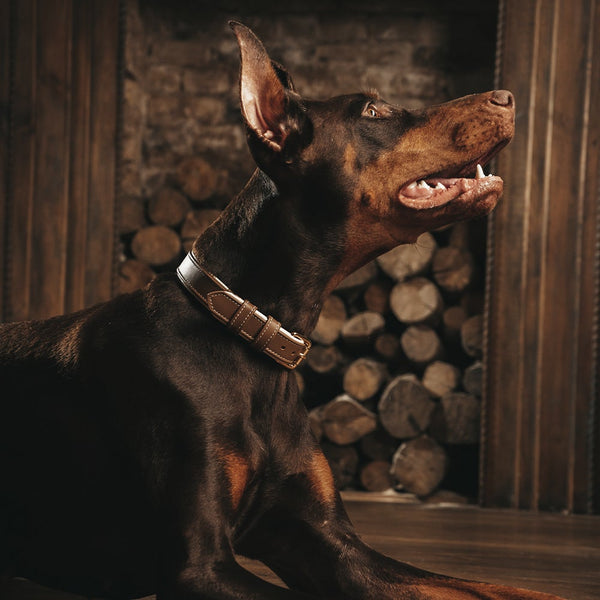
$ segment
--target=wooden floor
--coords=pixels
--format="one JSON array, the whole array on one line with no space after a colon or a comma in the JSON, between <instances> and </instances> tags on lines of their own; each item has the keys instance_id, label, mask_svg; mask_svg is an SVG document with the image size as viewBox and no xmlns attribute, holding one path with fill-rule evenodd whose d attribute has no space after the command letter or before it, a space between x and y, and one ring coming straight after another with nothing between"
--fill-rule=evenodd
<instances>
[{"instance_id":1,"label":"wooden floor","mask_svg":"<svg viewBox=\"0 0 600 600\"><path fill-rule=\"evenodd\" d=\"M438 507L390 502L386 495L365 501L363 494L347 494L345 498L349 514L366 541L375 548L395 558L431 570L465 578L508 584L553 593L571 600L600 600L600 517L554 515L507 511L484 510L473 507ZM0 594L1 600L82 600L78 597L45 589L23 581L13 581ZM259 563L241 560L244 565L269 580L276 581L275 576Z\"/></svg>"}]
</instances>

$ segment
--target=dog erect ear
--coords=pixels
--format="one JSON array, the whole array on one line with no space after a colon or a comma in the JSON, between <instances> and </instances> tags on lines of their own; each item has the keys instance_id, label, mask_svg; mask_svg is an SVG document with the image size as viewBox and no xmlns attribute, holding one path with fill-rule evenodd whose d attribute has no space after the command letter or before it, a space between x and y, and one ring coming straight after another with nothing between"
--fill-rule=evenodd
<instances>
[{"instance_id":1,"label":"dog erect ear","mask_svg":"<svg viewBox=\"0 0 600 600\"><path fill-rule=\"evenodd\" d=\"M242 114L249 127L256 133L260 140L276 151L281 151L288 136L298 128L298 122L291 109L291 99L288 93L294 91L292 80L284 68L270 59L262 43L249 28L235 21L230 21L230 25L236 35L240 50L241 60L240 93Z\"/></svg>"}]
</instances>

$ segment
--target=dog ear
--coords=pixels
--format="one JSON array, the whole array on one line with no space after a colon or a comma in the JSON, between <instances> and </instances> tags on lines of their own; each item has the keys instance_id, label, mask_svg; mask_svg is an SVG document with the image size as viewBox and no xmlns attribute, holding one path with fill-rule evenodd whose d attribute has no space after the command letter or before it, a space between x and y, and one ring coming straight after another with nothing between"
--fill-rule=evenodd
<instances>
[{"instance_id":1,"label":"dog ear","mask_svg":"<svg viewBox=\"0 0 600 600\"><path fill-rule=\"evenodd\" d=\"M284 87L288 90L295 92L295 87L291 76L285 67L275 61L271 59L271 64L276 73L278 78Z\"/></svg>"},{"instance_id":2,"label":"dog ear","mask_svg":"<svg viewBox=\"0 0 600 600\"><path fill-rule=\"evenodd\" d=\"M290 76L282 66L270 59L262 43L249 28L235 21L230 21L230 25L236 35L240 50L241 61L240 94L242 113L247 124L260 140L273 150L281 151L288 136L298 128L294 115L297 111L291 108L292 101L289 92L294 92L293 84Z\"/></svg>"}]
</instances>

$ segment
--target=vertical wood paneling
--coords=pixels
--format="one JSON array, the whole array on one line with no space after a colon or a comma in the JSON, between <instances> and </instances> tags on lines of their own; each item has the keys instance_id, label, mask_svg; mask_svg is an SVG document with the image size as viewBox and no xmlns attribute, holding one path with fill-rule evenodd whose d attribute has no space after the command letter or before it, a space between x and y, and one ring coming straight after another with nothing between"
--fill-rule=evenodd
<instances>
[{"instance_id":1,"label":"vertical wood paneling","mask_svg":"<svg viewBox=\"0 0 600 600\"><path fill-rule=\"evenodd\" d=\"M103 119L92 118L90 124L91 148L91 157L89 175L89 193L88 244L87 251L90 258L86 264L86 288L84 301L87 306L96 301L109 299L111 295L111 284L113 280L113 261L110 259L114 250L115 184L116 169L107 170L105 165L116 165L117 155L117 113L118 79L115 75L115 69L118 65L119 31L119 3L113 0L111 10L107 9L106 2L94 2L92 18L95 24L92 39L92 72L94 73L91 96L92 100L91 109L93 115L103 115Z\"/></svg>"},{"instance_id":2,"label":"vertical wood paneling","mask_svg":"<svg viewBox=\"0 0 600 600\"><path fill-rule=\"evenodd\" d=\"M600 317L600 82L600 3L596 0L590 10L586 75L587 80L584 124L588 134L582 141L582 148L580 177L583 189L582 242L581 258L582 266L580 301L580 332L590 328L593 334L579 337L579 355L595 362L595 368L591 373L584 358L579 361L576 380L578 392L577 419L575 426L575 456L583 451L585 430L585 447L591 458L585 472L582 465L576 464L574 471L574 498L576 508L587 503L588 511L600 514ZM587 397L596 398L595 402L588 404L583 400ZM592 489L592 495L585 492Z\"/></svg>"},{"instance_id":3,"label":"vertical wood paneling","mask_svg":"<svg viewBox=\"0 0 600 600\"><path fill-rule=\"evenodd\" d=\"M486 413L482 501L487 505L577 511L588 511L593 491L590 413L597 401L593 383L597 376L594 353L598 330L594 328L598 299L594 286L598 276L596 256L598 212L598 162L598 110L591 110L598 94L592 78L600 58L592 24L597 17L595 0L531 0L527 2L506 1L503 31L501 85L515 92L517 103L517 133L511 146L499 157L498 168L506 183L504 199L493 219L494 236L488 322Z\"/></svg>"},{"instance_id":4,"label":"vertical wood paneling","mask_svg":"<svg viewBox=\"0 0 600 600\"><path fill-rule=\"evenodd\" d=\"M30 316L30 267L32 259L31 243L33 234L31 224L34 190L35 150L35 109L37 89L36 81L37 29L36 0L24 0L12 4L16 13L13 18L13 35L15 39L13 46L13 93L11 99L11 146L8 150L11 157L11 197L7 198L11 206L7 240L7 249L3 255L9 259L4 268L8 271L6 296L7 304L4 308L4 319L21 320Z\"/></svg>"},{"instance_id":5,"label":"vertical wood paneling","mask_svg":"<svg viewBox=\"0 0 600 600\"><path fill-rule=\"evenodd\" d=\"M70 63L71 51L70 44L71 0L55 0L48 2L37 0L36 21L37 52L35 56L37 89L35 108L35 154L33 174L34 178L32 222L32 253L30 291L30 316L37 319L45 316L48 307L54 307L54 311L62 312L65 294L66 239L69 151L70 120L68 116L70 105L71 67Z\"/></svg>"},{"instance_id":6,"label":"vertical wood paneling","mask_svg":"<svg viewBox=\"0 0 600 600\"><path fill-rule=\"evenodd\" d=\"M0 140L5 140L4 144L0 143L0 252L4 249L7 230L8 205L7 201L9 190L9 155L10 113L9 109L10 99L11 77L10 61L11 55L10 47L11 39L11 30L10 26L12 15L11 2L0 2ZM5 261L0 260L0 315L3 314L4 299Z\"/></svg>"},{"instance_id":7,"label":"vertical wood paneling","mask_svg":"<svg viewBox=\"0 0 600 600\"><path fill-rule=\"evenodd\" d=\"M92 55L93 16L92 7L89 2L74 3L72 86L72 103L71 112L72 130L70 154L71 161L68 230L68 249L78 249L67 254L66 311L71 311L85 305L85 290L87 253L88 219L88 208L89 200L81 203L80 198L89 198L90 142L91 90L92 71L91 67Z\"/></svg>"},{"instance_id":8,"label":"vertical wood paneling","mask_svg":"<svg viewBox=\"0 0 600 600\"><path fill-rule=\"evenodd\" d=\"M7 2L15 11L11 33L14 39L10 52L13 86L9 107L10 141L0 141L9 157L10 190L4 190L0 208L7 216L6 239L1 239L3 279L6 299L1 314L4 320L39 318L74 310L112 296L115 229L114 221L119 61L119 0L23 0L19 2Z\"/></svg>"}]
</instances>

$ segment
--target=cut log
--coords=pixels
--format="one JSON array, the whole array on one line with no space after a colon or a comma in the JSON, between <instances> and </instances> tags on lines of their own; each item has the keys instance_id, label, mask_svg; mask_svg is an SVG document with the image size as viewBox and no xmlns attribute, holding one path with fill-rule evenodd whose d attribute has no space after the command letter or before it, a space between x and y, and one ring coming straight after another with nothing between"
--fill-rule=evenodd
<instances>
[{"instance_id":1,"label":"cut log","mask_svg":"<svg viewBox=\"0 0 600 600\"><path fill-rule=\"evenodd\" d=\"M387 281L381 280L377 280L369 284L363 296L366 310L383 314L387 313L389 310L389 298L392 285Z\"/></svg>"},{"instance_id":2,"label":"cut log","mask_svg":"<svg viewBox=\"0 0 600 600\"><path fill-rule=\"evenodd\" d=\"M139 198L132 196L126 196L120 200L119 209L119 234L129 234L134 233L147 225L145 214L143 201Z\"/></svg>"},{"instance_id":3,"label":"cut log","mask_svg":"<svg viewBox=\"0 0 600 600\"><path fill-rule=\"evenodd\" d=\"M156 225L175 226L181 224L190 209L190 204L186 197L175 189L168 187L162 187L153 199L151 199L148 206L148 214L151 221Z\"/></svg>"},{"instance_id":4,"label":"cut log","mask_svg":"<svg viewBox=\"0 0 600 600\"><path fill-rule=\"evenodd\" d=\"M367 491L380 492L384 491L392 487L394 482L390 472L390 463L386 461L374 461L369 463L368 463L361 469L359 479L361 484Z\"/></svg>"},{"instance_id":5,"label":"cut log","mask_svg":"<svg viewBox=\"0 0 600 600\"><path fill-rule=\"evenodd\" d=\"M468 355L475 358L479 358L482 356L483 334L483 319L482 315L476 315L469 318L461 325L461 341L463 349Z\"/></svg>"},{"instance_id":6,"label":"cut log","mask_svg":"<svg viewBox=\"0 0 600 600\"><path fill-rule=\"evenodd\" d=\"M460 329L467 317L466 311L460 306L453 306L446 309L443 313L443 321L444 337L450 341L454 341L460 339Z\"/></svg>"},{"instance_id":7,"label":"cut log","mask_svg":"<svg viewBox=\"0 0 600 600\"><path fill-rule=\"evenodd\" d=\"M364 401L374 396L380 389L388 376L384 365L368 358L360 358L351 363L348 367L343 378L343 390L354 399L360 401Z\"/></svg>"},{"instance_id":8,"label":"cut log","mask_svg":"<svg viewBox=\"0 0 600 600\"><path fill-rule=\"evenodd\" d=\"M332 294L325 301L315 328L311 334L311 339L316 342L325 345L333 344L338 338L342 327L347 317L346 309L343 300L337 296Z\"/></svg>"},{"instance_id":9,"label":"cut log","mask_svg":"<svg viewBox=\"0 0 600 600\"><path fill-rule=\"evenodd\" d=\"M431 494L440 484L445 476L448 464L447 456L443 448L434 440L425 434L418 438L404 443L399 447L393 458L391 473L395 481L407 491L422 497Z\"/></svg>"},{"instance_id":10,"label":"cut log","mask_svg":"<svg viewBox=\"0 0 600 600\"><path fill-rule=\"evenodd\" d=\"M343 489L354 483L358 467L359 458L356 449L351 446L339 446L326 442L322 442L321 447L323 452L329 463L337 489Z\"/></svg>"},{"instance_id":11,"label":"cut log","mask_svg":"<svg viewBox=\"0 0 600 600\"><path fill-rule=\"evenodd\" d=\"M353 289L367 285L372 280L378 275L377 267L375 262L371 261L345 278L337 287L336 290L344 291Z\"/></svg>"},{"instance_id":12,"label":"cut log","mask_svg":"<svg viewBox=\"0 0 600 600\"><path fill-rule=\"evenodd\" d=\"M387 432L394 437L399 439L414 438L427 429L430 423L431 414L435 408L435 404L427 391L418 381L414 375L401 375L392 380L383 393L378 405L379 416L381 423Z\"/></svg>"},{"instance_id":13,"label":"cut log","mask_svg":"<svg viewBox=\"0 0 600 600\"><path fill-rule=\"evenodd\" d=\"M179 237L173 230L163 226L157 225L147 227L138 231L135 235L130 246L135 257L144 262L153 266L165 266L173 263L179 258L181 249L181 242Z\"/></svg>"},{"instance_id":14,"label":"cut log","mask_svg":"<svg viewBox=\"0 0 600 600\"><path fill-rule=\"evenodd\" d=\"M305 360L310 369L316 373L321 374L328 374L337 371L342 363L343 359L342 355L338 348L334 346L317 346L312 347Z\"/></svg>"},{"instance_id":15,"label":"cut log","mask_svg":"<svg viewBox=\"0 0 600 600\"><path fill-rule=\"evenodd\" d=\"M220 215L221 211L214 209L200 209L187 212L181 231L181 235L185 250L189 251L197 237L199 237Z\"/></svg>"},{"instance_id":16,"label":"cut log","mask_svg":"<svg viewBox=\"0 0 600 600\"><path fill-rule=\"evenodd\" d=\"M458 368L446 362L436 361L427 366L424 373L422 381L423 385L433 397L439 398L450 392L455 390L460 380L460 372Z\"/></svg>"},{"instance_id":17,"label":"cut log","mask_svg":"<svg viewBox=\"0 0 600 600\"><path fill-rule=\"evenodd\" d=\"M432 436L441 442L449 444L475 444L479 442L480 430L480 402L476 397L470 394L455 392L443 396L432 417L430 432Z\"/></svg>"},{"instance_id":18,"label":"cut log","mask_svg":"<svg viewBox=\"0 0 600 600\"><path fill-rule=\"evenodd\" d=\"M463 386L466 391L471 394L478 397L482 397L483 379L483 363L480 361L476 361L468 367L465 370L463 377Z\"/></svg>"},{"instance_id":19,"label":"cut log","mask_svg":"<svg viewBox=\"0 0 600 600\"><path fill-rule=\"evenodd\" d=\"M375 336L383 330L385 325L385 320L381 314L373 312L365 311L355 315L345 322L341 330L341 336L346 343L358 345L369 343L374 340Z\"/></svg>"},{"instance_id":20,"label":"cut log","mask_svg":"<svg viewBox=\"0 0 600 600\"><path fill-rule=\"evenodd\" d=\"M396 284L392 290L390 298L390 303L392 311L398 320L403 323L409 324L426 323L433 324L437 322L443 311L443 301L437 286L428 279L420 277L408 281Z\"/></svg>"},{"instance_id":21,"label":"cut log","mask_svg":"<svg viewBox=\"0 0 600 600\"><path fill-rule=\"evenodd\" d=\"M392 361L398 357L401 346L400 343L400 339L396 335L387 332L383 332L376 337L374 344L375 351L386 361Z\"/></svg>"},{"instance_id":22,"label":"cut log","mask_svg":"<svg viewBox=\"0 0 600 600\"><path fill-rule=\"evenodd\" d=\"M132 292L144 286L154 278L155 274L153 270L145 263L134 259L130 259L123 262L119 265L119 289L120 293L127 293Z\"/></svg>"},{"instance_id":23,"label":"cut log","mask_svg":"<svg viewBox=\"0 0 600 600\"><path fill-rule=\"evenodd\" d=\"M412 244L401 245L386 253L378 257L377 261L382 270L393 279L399 282L403 281L410 277L425 272L430 266L437 246L434 237L429 233L424 233L418 238L416 243Z\"/></svg>"},{"instance_id":24,"label":"cut log","mask_svg":"<svg viewBox=\"0 0 600 600\"><path fill-rule=\"evenodd\" d=\"M436 332L430 327L426 325L412 325L405 330L400 339L402 348L407 358L419 366L425 365L441 357L443 353L442 345Z\"/></svg>"},{"instance_id":25,"label":"cut log","mask_svg":"<svg viewBox=\"0 0 600 600\"><path fill-rule=\"evenodd\" d=\"M472 257L468 251L454 247L448 246L437 251L434 257L432 270L434 279L439 286L446 291L454 293L463 291L469 286L472 281L474 273L474 265Z\"/></svg>"},{"instance_id":26,"label":"cut log","mask_svg":"<svg viewBox=\"0 0 600 600\"><path fill-rule=\"evenodd\" d=\"M343 445L351 444L357 441L365 435L375 430L376 426L376 415L361 405L349 396L344 394L336 398L324 406L321 421L324 433L327 438L336 444Z\"/></svg>"},{"instance_id":27,"label":"cut log","mask_svg":"<svg viewBox=\"0 0 600 600\"><path fill-rule=\"evenodd\" d=\"M190 198L197 201L205 200L215 193L217 184L217 175L215 171L206 161L199 157L190 157L181 161L177 168L175 176L176 181L182 191Z\"/></svg>"},{"instance_id":28,"label":"cut log","mask_svg":"<svg viewBox=\"0 0 600 600\"><path fill-rule=\"evenodd\" d=\"M391 436L388 432L380 427L373 432L361 438L360 443L361 452L368 458L374 461L390 461L394 453L398 446L397 440Z\"/></svg>"}]
</instances>

